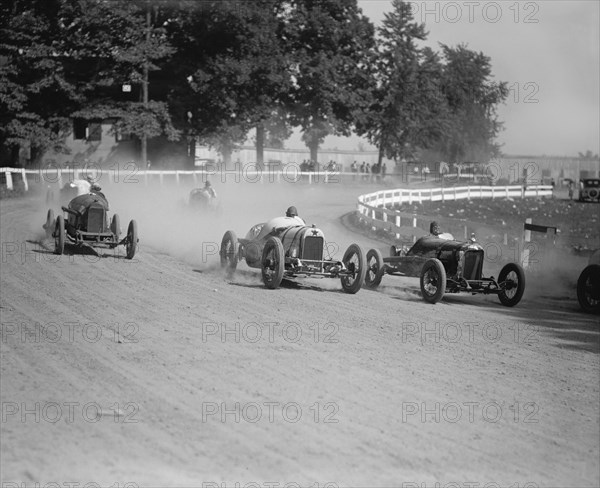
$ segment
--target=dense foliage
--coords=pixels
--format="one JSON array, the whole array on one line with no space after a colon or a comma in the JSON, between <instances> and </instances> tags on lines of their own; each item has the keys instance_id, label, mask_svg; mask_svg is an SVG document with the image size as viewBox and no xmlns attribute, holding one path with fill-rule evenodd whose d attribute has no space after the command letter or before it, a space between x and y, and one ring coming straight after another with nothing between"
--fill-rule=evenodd
<instances>
[{"instance_id":1,"label":"dense foliage","mask_svg":"<svg viewBox=\"0 0 600 488\"><path fill-rule=\"evenodd\" d=\"M469 158L485 159L499 150L493 142L500 128L494 108L507 97L506 83L492 82L490 58L464 47L441 46L441 54L423 45L427 38L424 25L414 22L408 2L395 0L381 27L377 30L358 8L356 0L257 0L252 2L175 0L0 0L0 145L2 162L16 163L21 148L29 148L28 160L35 162L49 149L66 152L65 139L72 129L72 118L113 121L115 130L141 139L162 137L188 145L190 154L198 141L217 147L225 157L255 129L258 162L265 143L280 146L294 126L300 128L313 160L326 135L362 134L379 147L381 155L408 159L428 148L451 162ZM132 93L123 94L122 84L132 85Z\"/></svg>"}]
</instances>

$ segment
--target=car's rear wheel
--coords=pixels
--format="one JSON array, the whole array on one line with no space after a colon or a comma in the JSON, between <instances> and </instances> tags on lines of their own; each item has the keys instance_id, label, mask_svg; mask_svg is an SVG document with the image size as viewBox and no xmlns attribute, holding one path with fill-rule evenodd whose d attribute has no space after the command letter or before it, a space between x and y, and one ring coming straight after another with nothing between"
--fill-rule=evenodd
<instances>
[{"instance_id":1,"label":"car's rear wheel","mask_svg":"<svg viewBox=\"0 0 600 488\"><path fill-rule=\"evenodd\" d=\"M235 232L231 231L227 231L224 235L222 239L220 251L220 258L221 266L226 268L232 272L236 269L238 261L239 244Z\"/></svg>"},{"instance_id":2,"label":"car's rear wheel","mask_svg":"<svg viewBox=\"0 0 600 488\"><path fill-rule=\"evenodd\" d=\"M596 264L586 266L580 275L577 284L577 297L582 310L588 313L600 313L600 265Z\"/></svg>"},{"instance_id":3,"label":"car's rear wheel","mask_svg":"<svg viewBox=\"0 0 600 488\"><path fill-rule=\"evenodd\" d=\"M351 244L344 254L342 261L348 272L340 277L342 288L347 293L354 294L358 292L365 281L367 271L365 258L362 249L357 244Z\"/></svg>"},{"instance_id":4,"label":"car's rear wheel","mask_svg":"<svg viewBox=\"0 0 600 488\"><path fill-rule=\"evenodd\" d=\"M54 235L55 239L55 254L61 255L64 253L65 239L65 229L64 218L61 214L56 219Z\"/></svg>"},{"instance_id":5,"label":"car's rear wheel","mask_svg":"<svg viewBox=\"0 0 600 488\"><path fill-rule=\"evenodd\" d=\"M502 269L499 274L498 283L501 289L497 296L502 304L509 307L513 307L519 303L523 295L525 287L525 274L523 268L519 265L515 263L507 263Z\"/></svg>"},{"instance_id":6,"label":"car's rear wheel","mask_svg":"<svg viewBox=\"0 0 600 488\"><path fill-rule=\"evenodd\" d=\"M285 269L285 260L283 244L279 238L272 236L266 242L263 249L261 261L261 266L263 282L268 289L275 289L279 287L281 283Z\"/></svg>"},{"instance_id":7,"label":"car's rear wheel","mask_svg":"<svg viewBox=\"0 0 600 488\"><path fill-rule=\"evenodd\" d=\"M135 220L131 220L129 224L127 233L126 252L126 258L131 260L135 255L137 248L139 237L138 239L138 234L137 223Z\"/></svg>"},{"instance_id":8,"label":"car's rear wheel","mask_svg":"<svg viewBox=\"0 0 600 488\"><path fill-rule=\"evenodd\" d=\"M384 274L384 263L382 253L377 249L371 249L367 252L366 263L365 286L370 289L374 289L378 287Z\"/></svg>"},{"instance_id":9,"label":"car's rear wheel","mask_svg":"<svg viewBox=\"0 0 600 488\"><path fill-rule=\"evenodd\" d=\"M42 227L45 229L46 237L51 237L52 235L53 230L55 227L55 222L54 211L50 208L47 213L47 217L45 225Z\"/></svg>"},{"instance_id":10,"label":"car's rear wheel","mask_svg":"<svg viewBox=\"0 0 600 488\"><path fill-rule=\"evenodd\" d=\"M446 274L444 266L440 260L434 258L426 261L421 269L420 280L420 286L423 298L426 302L434 304L441 300L446 290Z\"/></svg>"},{"instance_id":11,"label":"car's rear wheel","mask_svg":"<svg viewBox=\"0 0 600 488\"><path fill-rule=\"evenodd\" d=\"M112 218L110 228L115 237L115 242L119 243L120 239L120 220L118 214L114 214Z\"/></svg>"}]
</instances>

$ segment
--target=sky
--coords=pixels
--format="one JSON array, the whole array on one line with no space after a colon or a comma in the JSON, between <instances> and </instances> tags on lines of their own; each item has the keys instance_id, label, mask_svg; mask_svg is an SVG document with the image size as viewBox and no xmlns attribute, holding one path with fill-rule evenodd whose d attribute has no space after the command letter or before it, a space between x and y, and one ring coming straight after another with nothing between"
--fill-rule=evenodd
<instances>
[{"instance_id":1,"label":"sky","mask_svg":"<svg viewBox=\"0 0 600 488\"><path fill-rule=\"evenodd\" d=\"M472 50L483 53L490 58L495 81L507 81L511 91L505 104L498 107L499 119L504 122L504 129L497 139L506 155L538 155L577 156L579 152L590 150L596 155L600 152L600 0L569 0L447 1L417 0L411 3L415 20L425 23L429 35L427 44L439 51L439 43L455 46L462 43ZM390 0L359 0L358 5L377 27L386 13L392 10ZM361 139L328 137L321 148L356 149ZM289 147L303 147L295 135L285 146Z\"/></svg>"}]
</instances>

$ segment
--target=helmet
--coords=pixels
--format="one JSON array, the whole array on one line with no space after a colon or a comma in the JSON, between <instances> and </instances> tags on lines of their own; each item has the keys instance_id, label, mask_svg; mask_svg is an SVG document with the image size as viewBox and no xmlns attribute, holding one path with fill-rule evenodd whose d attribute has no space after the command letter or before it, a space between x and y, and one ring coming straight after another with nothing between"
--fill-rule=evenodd
<instances>
[{"instance_id":1,"label":"helmet","mask_svg":"<svg viewBox=\"0 0 600 488\"><path fill-rule=\"evenodd\" d=\"M298 214L297 210L295 206L291 206L287 209L286 214L286 216L289 217L296 217Z\"/></svg>"},{"instance_id":2,"label":"helmet","mask_svg":"<svg viewBox=\"0 0 600 488\"><path fill-rule=\"evenodd\" d=\"M440 234L439 224L436 221L432 221L430 224L430 232L431 234L436 236Z\"/></svg>"}]
</instances>

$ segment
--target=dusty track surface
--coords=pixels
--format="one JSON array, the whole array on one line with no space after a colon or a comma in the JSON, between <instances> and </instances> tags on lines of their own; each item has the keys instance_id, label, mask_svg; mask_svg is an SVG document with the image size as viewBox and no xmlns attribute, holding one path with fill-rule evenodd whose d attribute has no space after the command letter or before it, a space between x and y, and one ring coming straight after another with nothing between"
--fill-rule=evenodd
<instances>
[{"instance_id":1,"label":"dusty track surface","mask_svg":"<svg viewBox=\"0 0 600 488\"><path fill-rule=\"evenodd\" d=\"M140 250L132 263L110 252L101 258L69 248L67 256L52 255L53 242L42 239L46 205L36 200L2 201L1 393L2 401L1 477L3 483L88 483L151 486L209 486L214 483L298 484L304 486L414 486L455 483L459 486L527 486L578 487L599 485L599 319L579 312L573 288L547 285L542 290L530 279L523 302L513 309L502 307L495 297L454 295L431 307L420 299L417 280L385 277L380 290L344 294L338 280L306 280L271 291L262 286L259 272L242 264L230 279L220 270L215 250L228 227L243 235L253 223L278 215L294 203L308 222L319 225L340 255L352 241L364 248L388 246L351 232L340 223L340 217L354 208L355 195L366 189L317 186L222 185L223 214L219 219L182 213L176 203L185 197L185 190L105 187L124 228L131 217L139 220Z\"/></svg>"}]
</instances>

